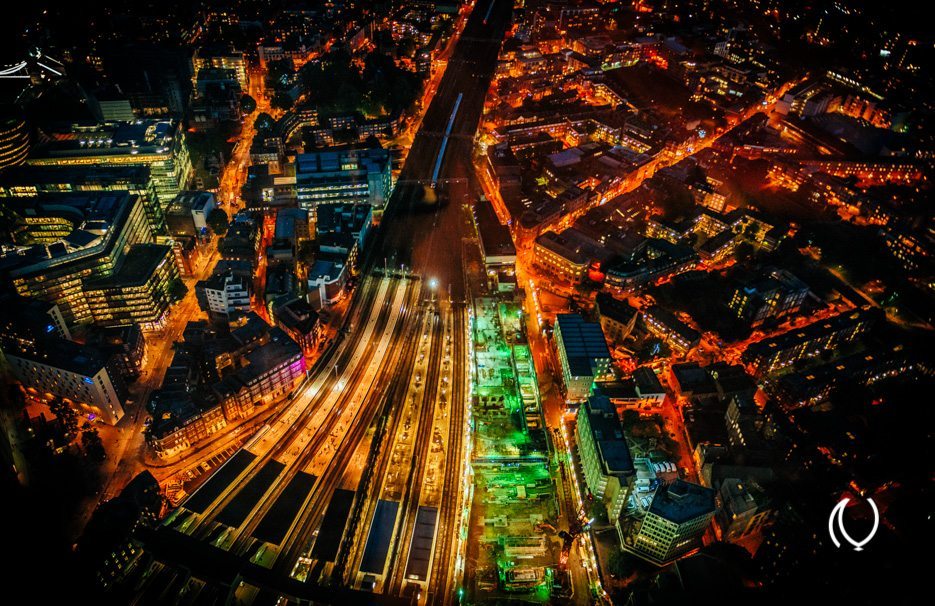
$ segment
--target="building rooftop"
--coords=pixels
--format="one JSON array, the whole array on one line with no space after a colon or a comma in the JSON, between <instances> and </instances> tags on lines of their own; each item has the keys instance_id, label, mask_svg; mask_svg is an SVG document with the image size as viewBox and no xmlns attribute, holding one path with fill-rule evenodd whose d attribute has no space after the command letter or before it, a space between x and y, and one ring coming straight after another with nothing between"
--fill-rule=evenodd
<instances>
[{"instance_id":1,"label":"building rooftop","mask_svg":"<svg viewBox=\"0 0 935 606\"><path fill-rule=\"evenodd\" d=\"M0 175L0 194L7 192L11 195L15 195L14 189L43 190L42 185L82 185L89 184L108 187L123 185L145 186L150 180L150 168L146 166L123 165L119 166L110 165L102 166L40 166L20 165L5 168Z\"/></svg>"},{"instance_id":2,"label":"building rooftop","mask_svg":"<svg viewBox=\"0 0 935 606\"><path fill-rule=\"evenodd\" d=\"M371 220L372 214L372 206L365 204L325 204L317 207L316 212L316 234L341 233L359 234Z\"/></svg>"},{"instance_id":3,"label":"building rooftop","mask_svg":"<svg viewBox=\"0 0 935 606\"><path fill-rule=\"evenodd\" d=\"M563 234L558 234L554 232L547 232L535 239L537 244L577 265L585 265L589 259L583 252L579 251L578 246Z\"/></svg>"},{"instance_id":4,"label":"building rooftop","mask_svg":"<svg viewBox=\"0 0 935 606\"><path fill-rule=\"evenodd\" d=\"M655 372L650 367L640 367L634 370L632 377L636 385L637 390L640 395L666 393Z\"/></svg>"},{"instance_id":5,"label":"building rooftop","mask_svg":"<svg viewBox=\"0 0 935 606\"><path fill-rule=\"evenodd\" d=\"M198 286L207 289L219 291L224 291L227 285L238 285L241 290L249 291L250 283L247 277L243 275L230 270L225 270L219 271L217 267L215 271L208 279L198 283Z\"/></svg>"},{"instance_id":6,"label":"building rooftop","mask_svg":"<svg viewBox=\"0 0 935 606\"><path fill-rule=\"evenodd\" d=\"M14 277L47 270L51 267L89 259L95 255L107 252L126 222L134 205L139 203L138 197L123 191L115 192L84 194L43 195L36 198L12 199L4 204L5 208L22 218L37 217L59 217L71 222L75 227L71 233L60 241L49 244L40 244L18 250L5 256L3 263L14 268L11 273Z\"/></svg>"},{"instance_id":7,"label":"building rooftop","mask_svg":"<svg viewBox=\"0 0 935 606\"><path fill-rule=\"evenodd\" d=\"M590 376L592 372L593 361L597 359L604 359L609 360L611 356L607 346L603 331L599 323L589 321L578 314L557 314L556 319L556 328L560 331L566 357L572 376Z\"/></svg>"},{"instance_id":8,"label":"building rooftop","mask_svg":"<svg viewBox=\"0 0 935 606\"><path fill-rule=\"evenodd\" d=\"M107 363L109 357L100 349L91 345L86 345L63 339L52 339L36 353L20 350L11 353L16 356L31 360L86 377L91 377L100 371ZM90 382L90 378L85 380Z\"/></svg>"},{"instance_id":9,"label":"building rooftop","mask_svg":"<svg viewBox=\"0 0 935 606\"><path fill-rule=\"evenodd\" d=\"M652 305L644 310L644 316L649 316L666 327L666 329L678 335L680 339L687 343L693 343L701 338L700 333L689 326L681 320L673 313L666 309L657 305Z\"/></svg>"},{"instance_id":10,"label":"building rooftop","mask_svg":"<svg viewBox=\"0 0 935 606\"><path fill-rule=\"evenodd\" d=\"M137 244L130 248L117 271L108 277L86 283L87 289L105 289L119 287L139 286L145 284L162 263L171 261L171 247L167 245L153 244Z\"/></svg>"},{"instance_id":11,"label":"building rooftop","mask_svg":"<svg viewBox=\"0 0 935 606\"><path fill-rule=\"evenodd\" d=\"M681 524L701 516L713 513L715 509L715 490L678 479L669 485L660 487L657 491L650 506L650 512L677 524Z\"/></svg>"},{"instance_id":12,"label":"building rooftop","mask_svg":"<svg viewBox=\"0 0 935 606\"><path fill-rule=\"evenodd\" d=\"M491 203L485 200L480 200L474 204L474 217L476 226L485 254L491 256L515 256L516 252L514 244L508 228L500 223Z\"/></svg>"},{"instance_id":13,"label":"building rooftop","mask_svg":"<svg viewBox=\"0 0 935 606\"><path fill-rule=\"evenodd\" d=\"M633 461L624 436L623 427L615 408L608 397L598 395L591 395L583 405L579 414L587 414L593 439L599 450L605 473L609 474L631 474L634 470Z\"/></svg>"},{"instance_id":14,"label":"building rooftop","mask_svg":"<svg viewBox=\"0 0 935 606\"><path fill-rule=\"evenodd\" d=\"M63 126L54 131L45 133L48 142L33 149L27 164L43 164L45 159L51 159L63 157L86 157L90 158L102 156L170 154L172 142L178 129L178 125L169 120L146 119L127 122L100 124L96 123L88 124L71 123Z\"/></svg>"},{"instance_id":15,"label":"building rooftop","mask_svg":"<svg viewBox=\"0 0 935 606\"><path fill-rule=\"evenodd\" d=\"M209 191L181 191L173 200L170 204L167 210L168 213L197 212L203 212L207 206L214 206L215 195Z\"/></svg>"},{"instance_id":16,"label":"building rooftop","mask_svg":"<svg viewBox=\"0 0 935 606\"><path fill-rule=\"evenodd\" d=\"M716 393L716 384L708 372L698 364L693 362L684 362L670 365L670 371L676 382L678 390L682 392L691 392L695 394Z\"/></svg>"},{"instance_id":17,"label":"building rooftop","mask_svg":"<svg viewBox=\"0 0 935 606\"><path fill-rule=\"evenodd\" d=\"M223 397L240 391L244 386L253 384L263 375L293 358L297 358L294 364L304 364L304 358L300 347L279 328L275 327L269 330L270 338L269 342L256 348L244 357L247 364L231 375L227 376L214 386L215 390Z\"/></svg>"},{"instance_id":18,"label":"building rooftop","mask_svg":"<svg viewBox=\"0 0 935 606\"><path fill-rule=\"evenodd\" d=\"M308 210L296 208L283 208L278 211L276 216L275 233L275 238L292 241L296 239L297 233L301 231L296 229L298 225L304 224L305 228L304 232L307 237L308 228Z\"/></svg>"},{"instance_id":19,"label":"building rooftop","mask_svg":"<svg viewBox=\"0 0 935 606\"><path fill-rule=\"evenodd\" d=\"M375 172L383 172L390 160L389 151L380 147L330 149L300 154L296 156L296 176L325 173L354 172L358 171Z\"/></svg>"},{"instance_id":20,"label":"building rooftop","mask_svg":"<svg viewBox=\"0 0 935 606\"><path fill-rule=\"evenodd\" d=\"M276 308L274 311L277 323L282 325L303 335L311 332L318 321L319 315L306 300L300 298L296 298Z\"/></svg>"},{"instance_id":21,"label":"building rooftop","mask_svg":"<svg viewBox=\"0 0 935 606\"><path fill-rule=\"evenodd\" d=\"M752 359L759 355L764 355L776 351L781 351L796 345L864 322L871 321L877 316L870 310L861 309L840 314L820 322L816 322L798 330L788 332L750 344L744 353L744 359Z\"/></svg>"},{"instance_id":22,"label":"building rooftop","mask_svg":"<svg viewBox=\"0 0 935 606\"><path fill-rule=\"evenodd\" d=\"M638 311L632 307L627 302L615 298L610 294L606 292L601 292L597 294L596 301L600 315L620 323L625 324L629 323Z\"/></svg>"}]
</instances>

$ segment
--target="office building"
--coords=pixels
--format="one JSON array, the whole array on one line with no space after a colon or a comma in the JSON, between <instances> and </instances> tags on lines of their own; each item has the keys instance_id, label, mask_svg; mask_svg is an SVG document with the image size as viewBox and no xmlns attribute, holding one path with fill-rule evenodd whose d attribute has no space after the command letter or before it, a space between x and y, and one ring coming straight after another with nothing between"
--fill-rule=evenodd
<instances>
[{"instance_id":1,"label":"office building","mask_svg":"<svg viewBox=\"0 0 935 606\"><path fill-rule=\"evenodd\" d=\"M242 357L241 366L233 373L221 379L212 389L216 393L229 420L250 417L258 406L265 405L284 397L294 389L305 377L306 366L302 349L281 329L275 327L269 330L268 341L256 347Z\"/></svg>"},{"instance_id":2,"label":"office building","mask_svg":"<svg viewBox=\"0 0 935 606\"><path fill-rule=\"evenodd\" d=\"M56 397L64 400L82 413L111 425L115 424L122 418L127 395L126 386L113 357L92 346L83 345L62 339L52 339L35 351L15 350L4 352L14 376L31 396L41 399Z\"/></svg>"},{"instance_id":3,"label":"office building","mask_svg":"<svg viewBox=\"0 0 935 606\"><path fill-rule=\"evenodd\" d=\"M177 455L225 427L230 423L253 415L258 407L268 405L287 396L306 376L305 359L299 346L280 328L271 328L255 314L247 314L244 324L226 334L219 334L190 325L185 334L185 341L177 352L163 382L163 386L153 394L149 407L154 419L147 433L147 441L158 457L165 458ZM205 360L200 367L196 358ZM200 383L198 390L189 388Z\"/></svg>"},{"instance_id":4,"label":"office building","mask_svg":"<svg viewBox=\"0 0 935 606\"><path fill-rule=\"evenodd\" d=\"M719 506L715 521L722 540L735 542L760 533L770 523L775 512L765 491L755 480L748 480L733 477L722 479L717 494Z\"/></svg>"},{"instance_id":5,"label":"office building","mask_svg":"<svg viewBox=\"0 0 935 606\"><path fill-rule=\"evenodd\" d=\"M164 328L170 307L180 294L181 281L171 246L155 244L139 244L132 247L123 259L117 271L106 277L87 281L84 285L85 295L94 324L104 326L119 326L136 325L147 331Z\"/></svg>"},{"instance_id":6,"label":"office building","mask_svg":"<svg viewBox=\"0 0 935 606\"><path fill-rule=\"evenodd\" d=\"M339 261L353 271L356 267L357 257L363 249L372 225L373 207L365 204L331 204L317 207L315 223L315 238L319 248L319 259Z\"/></svg>"},{"instance_id":7,"label":"office building","mask_svg":"<svg viewBox=\"0 0 935 606\"><path fill-rule=\"evenodd\" d=\"M85 283L109 277L119 270L126 254L135 244L151 243L152 235L140 198L124 193L114 192L88 195L45 196L3 205L8 211L14 209L15 216L13 228L22 242L37 242L31 246L17 249L1 258L0 263L19 295L57 303L67 324L88 323L94 319L86 294Z\"/></svg>"},{"instance_id":8,"label":"office building","mask_svg":"<svg viewBox=\"0 0 935 606\"><path fill-rule=\"evenodd\" d=\"M587 397L594 382L598 380L609 380L613 375L610 354L600 324L588 321L578 314L557 314L554 337L558 357L561 365L567 401L580 401Z\"/></svg>"},{"instance_id":9,"label":"office building","mask_svg":"<svg viewBox=\"0 0 935 606\"><path fill-rule=\"evenodd\" d=\"M91 107L97 119L104 123L123 122L135 121L136 117L129 98L116 90L110 89L106 89L94 93L89 99Z\"/></svg>"},{"instance_id":10,"label":"office building","mask_svg":"<svg viewBox=\"0 0 935 606\"><path fill-rule=\"evenodd\" d=\"M127 192L140 198L142 202L153 233L161 233L165 222L163 210L156 197L156 187L151 175L151 169L147 166L40 166L22 165L16 167L12 167L0 173L0 198L27 197L34 197L46 194L57 194L95 192Z\"/></svg>"},{"instance_id":11,"label":"office building","mask_svg":"<svg viewBox=\"0 0 935 606\"><path fill-rule=\"evenodd\" d=\"M22 164L28 155L30 144L29 130L25 121L16 117L0 119L0 170L8 167Z\"/></svg>"},{"instance_id":12,"label":"office building","mask_svg":"<svg viewBox=\"0 0 935 606\"><path fill-rule=\"evenodd\" d=\"M698 254L690 247L671 243L663 239L649 238L630 257L611 265L606 271L605 283L611 287L627 291L641 287L660 278L671 276L694 269L699 259Z\"/></svg>"},{"instance_id":13,"label":"office building","mask_svg":"<svg viewBox=\"0 0 935 606\"><path fill-rule=\"evenodd\" d=\"M174 121L148 119L122 123L85 125L73 124L56 132L44 133L43 143L34 147L26 163L31 166L50 167L73 166L87 167L98 166L146 166L150 168L155 198L162 210L187 186L192 174L192 167L185 136L180 124ZM150 217L153 224L158 223L157 217Z\"/></svg>"},{"instance_id":14,"label":"office building","mask_svg":"<svg viewBox=\"0 0 935 606\"><path fill-rule=\"evenodd\" d=\"M113 41L106 37L95 42L95 54L99 54L101 66L121 96L125 95L134 114L141 118L159 118L169 116L179 120L185 114L191 96L193 72L191 51L187 46L144 42L140 38L132 39L116 35Z\"/></svg>"},{"instance_id":15,"label":"office building","mask_svg":"<svg viewBox=\"0 0 935 606\"><path fill-rule=\"evenodd\" d=\"M715 490L687 482L680 479L667 486L659 486L645 516L633 544L626 546L629 551L657 565L663 565L671 562L701 546L702 538L715 512Z\"/></svg>"},{"instance_id":16,"label":"office building","mask_svg":"<svg viewBox=\"0 0 935 606\"><path fill-rule=\"evenodd\" d=\"M534 248L534 265L551 276L561 281L573 284L578 284L584 279L589 263L589 258L569 235L547 232L536 238Z\"/></svg>"},{"instance_id":17,"label":"office building","mask_svg":"<svg viewBox=\"0 0 935 606\"><path fill-rule=\"evenodd\" d=\"M614 381L607 381L595 384L594 393L608 397L617 408L618 412L628 409L651 409L660 407L665 399L666 392L654 371L648 367L639 367L633 371L632 377Z\"/></svg>"},{"instance_id":18,"label":"office building","mask_svg":"<svg viewBox=\"0 0 935 606\"><path fill-rule=\"evenodd\" d=\"M117 497L103 502L95 510L75 545L75 552L79 569L93 578L99 588L106 590L122 580L127 573L133 569L143 555L142 545L135 534L136 529L152 524L159 518L163 504L163 495L158 482L149 471L143 471L133 478L121 491Z\"/></svg>"},{"instance_id":19,"label":"office building","mask_svg":"<svg viewBox=\"0 0 935 606\"><path fill-rule=\"evenodd\" d=\"M298 297L273 307L273 316L276 326L280 327L288 336L300 346L306 355L310 355L321 338L322 330L319 314L304 300Z\"/></svg>"},{"instance_id":20,"label":"office building","mask_svg":"<svg viewBox=\"0 0 935 606\"><path fill-rule=\"evenodd\" d=\"M245 261L255 266L260 243L260 230L256 219L249 213L241 211L233 217L226 233L218 242L218 250L223 260L234 261Z\"/></svg>"},{"instance_id":21,"label":"office building","mask_svg":"<svg viewBox=\"0 0 935 606\"><path fill-rule=\"evenodd\" d=\"M602 499L606 506L609 520L615 523L627 501L629 490L629 483L634 471L633 461L625 439L622 424L615 408L608 397L592 394L578 409L575 434L579 455L588 489L595 498Z\"/></svg>"},{"instance_id":22,"label":"office building","mask_svg":"<svg viewBox=\"0 0 935 606\"><path fill-rule=\"evenodd\" d=\"M701 335L681 320L673 313L659 306L653 305L642 311L643 320L648 330L668 344L679 353L684 354L700 343Z\"/></svg>"},{"instance_id":23,"label":"office building","mask_svg":"<svg viewBox=\"0 0 935 606\"><path fill-rule=\"evenodd\" d=\"M194 402L191 395L182 389L171 387L154 391L147 406L153 414L153 421L147 429L147 443L158 457L165 458L174 456L190 448L196 443L225 428L228 422L224 415L223 407L215 401L208 402L202 407Z\"/></svg>"},{"instance_id":24,"label":"office building","mask_svg":"<svg viewBox=\"0 0 935 606\"><path fill-rule=\"evenodd\" d=\"M129 325L103 328L96 327L89 331L86 337L86 342L114 356L120 373L129 380L135 380L141 373L145 356L145 338L140 326L133 324Z\"/></svg>"},{"instance_id":25,"label":"office building","mask_svg":"<svg viewBox=\"0 0 935 606\"><path fill-rule=\"evenodd\" d=\"M639 316L639 311L630 306L627 302L617 299L605 292L601 292L596 296L595 305L601 326L609 342L616 346L622 345L631 334Z\"/></svg>"},{"instance_id":26,"label":"office building","mask_svg":"<svg viewBox=\"0 0 935 606\"><path fill-rule=\"evenodd\" d=\"M267 258L270 265L283 264L292 266L296 259L302 244L311 238L309 219L309 213L306 209L292 208L282 208L276 211L276 222L272 242L266 249Z\"/></svg>"},{"instance_id":27,"label":"office building","mask_svg":"<svg viewBox=\"0 0 935 606\"><path fill-rule=\"evenodd\" d=\"M392 189L391 161L388 150L378 147L366 148L328 149L316 152L301 154L296 157L295 185L299 208L312 209L320 205L339 203L366 204L378 209L383 207L389 199Z\"/></svg>"},{"instance_id":28,"label":"office building","mask_svg":"<svg viewBox=\"0 0 935 606\"><path fill-rule=\"evenodd\" d=\"M50 338L71 339L71 334L56 303L19 297L13 293L2 293L0 297L0 309L8 310L17 309L17 314L8 313L0 314L0 351L37 351L43 341Z\"/></svg>"},{"instance_id":29,"label":"office building","mask_svg":"<svg viewBox=\"0 0 935 606\"><path fill-rule=\"evenodd\" d=\"M314 309L319 310L323 307L337 302L343 295L349 272L347 262L339 255L328 255L328 258L324 258L320 255L308 270L307 275L307 282L308 302Z\"/></svg>"}]
</instances>

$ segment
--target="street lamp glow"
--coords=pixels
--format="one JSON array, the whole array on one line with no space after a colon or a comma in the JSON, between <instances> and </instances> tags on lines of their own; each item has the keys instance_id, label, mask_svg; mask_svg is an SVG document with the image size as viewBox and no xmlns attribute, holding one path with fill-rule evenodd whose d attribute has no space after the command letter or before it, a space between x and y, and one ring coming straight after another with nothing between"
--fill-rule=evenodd
<instances>
[{"instance_id":1,"label":"street lamp glow","mask_svg":"<svg viewBox=\"0 0 935 606\"><path fill-rule=\"evenodd\" d=\"M437 289L438 285L438 282L436 278L431 278L429 281L429 287L433 290Z\"/></svg>"}]
</instances>

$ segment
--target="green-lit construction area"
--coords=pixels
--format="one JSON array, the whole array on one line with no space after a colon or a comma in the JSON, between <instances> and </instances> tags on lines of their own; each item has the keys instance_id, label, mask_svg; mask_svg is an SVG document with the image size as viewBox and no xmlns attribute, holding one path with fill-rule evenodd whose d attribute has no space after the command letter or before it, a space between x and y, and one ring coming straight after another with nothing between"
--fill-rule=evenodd
<instances>
[{"instance_id":1,"label":"green-lit construction area","mask_svg":"<svg viewBox=\"0 0 935 606\"><path fill-rule=\"evenodd\" d=\"M479 298L474 300L472 385L474 486L465 583L469 601L479 602L521 596L525 601L547 602L551 599L556 567L561 554L561 542L551 530L558 515L556 492L549 470L548 447L543 429L536 376L525 334L521 307L517 304L490 298Z\"/></svg>"}]
</instances>

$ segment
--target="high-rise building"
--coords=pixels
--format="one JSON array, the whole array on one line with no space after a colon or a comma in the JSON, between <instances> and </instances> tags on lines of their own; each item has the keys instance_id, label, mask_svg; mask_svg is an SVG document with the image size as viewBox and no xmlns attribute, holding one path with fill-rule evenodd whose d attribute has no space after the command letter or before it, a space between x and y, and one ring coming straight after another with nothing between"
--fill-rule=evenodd
<instances>
[{"instance_id":1,"label":"high-rise building","mask_svg":"<svg viewBox=\"0 0 935 606\"><path fill-rule=\"evenodd\" d=\"M67 324L88 323L94 319L84 283L109 277L119 270L126 254L133 245L152 242L152 234L140 200L137 196L115 192L86 195L45 196L5 203L3 207L17 218L12 226L20 241L31 246L19 248L0 258L0 265L20 295L57 303ZM47 236L50 226L55 230L51 237Z\"/></svg>"},{"instance_id":2,"label":"high-rise building","mask_svg":"<svg viewBox=\"0 0 935 606\"><path fill-rule=\"evenodd\" d=\"M24 120L14 117L0 119L0 170L10 166L22 164L25 160L29 152L30 141L29 130Z\"/></svg>"},{"instance_id":3,"label":"high-rise building","mask_svg":"<svg viewBox=\"0 0 935 606\"><path fill-rule=\"evenodd\" d=\"M633 461L624 436L623 427L615 407L606 396L592 395L581 406L578 411L575 434L585 479L588 489L595 498L602 499L607 507L608 519L612 522L616 522L627 500L629 492L629 479L633 476L634 468Z\"/></svg>"},{"instance_id":4,"label":"high-rise building","mask_svg":"<svg viewBox=\"0 0 935 606\"><path fill-rule=\"evenodd\" d=\"M0 173L0 198L17 197L32 197L48 194L109 191L125 191L140 197L149 221L154 233L161 233L164 225L163 210L158 201L156 194L156 186L151 176L150 166L60 166L56 167L23 165L10 168Z\"/></svg>"},{"instance_id":5,"label":"high-rise building","mask_svg":"<svg viewBox=\"0 0 935 606\"><path fill-rule=\"evenodd\" d=\"M669 485L658 488L633 544L628 546L628 550L645 559L658 565L663 565L673 561L700 546L702 538L715 512L715 490L687 482L680 479Z\"/></svg>"},{"instance_id":6,"label":"high-rise building","mask_svg":"<svg viewBox=\"0 0 935 606\"><path fill-rule=\"evenodd\" d=\"M380 147L363 148L331 149L298 155L296 159L295 181L299 208L312 209L320 205L338 203L359 203L368 204L376 208L382 208L389 199L392 189L391 161L389 151Z\"/></svg>"},{"instance_id":7,"label":"high-rise building","mask_svg":"<svg viewBox=\"0 0 935 606\"><path fill-rule=\"evenodd\" d=\"M180 123L168 120L151 120L106 124L96 124L89 126L73 124L58 132L44 132L43 143L34 147L26 163L31 166L51 167L70 166L149 166L156 201L163 212L172 200L187 186L192 174L192 166L184 134ZM151 222L159 226L159 218L151 215Z\"/></svg>"},{"instance_id":8,"label":"high-rise building","mask_svg":"<svg viewBox=\"0 0 935 606\"><path fill-rule=\"evenodd\" d=\"M613 377L610 353L600 324L587 320L579 314L557 314L554 335L557 353L561 365L567 401L579 401L587 397L595 380L605 380Z\"/></svg>"},{"instance_id":9,"label":"high-rise building","mask_svg":"<svg viewBox=\"0 0 935 606\"><path fill-rule=\"evenodd\" d=\"M163 327L180 283L179 273L171 246L155 244L139 244L132 247L123 259L118 270L109 276L100 279L87 281L83 286L94 323L105 326L139 325L143 330L155 330Z\"/></svg>"}]
</instances>

